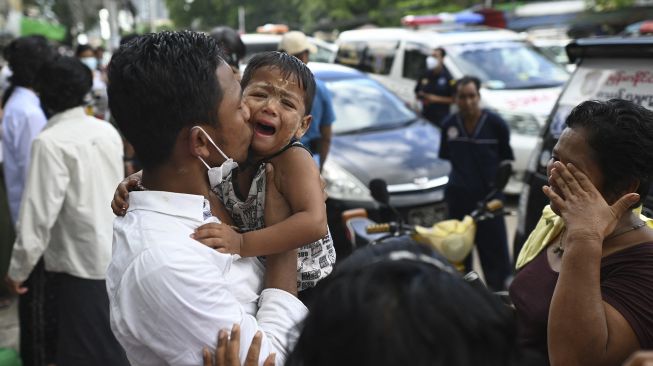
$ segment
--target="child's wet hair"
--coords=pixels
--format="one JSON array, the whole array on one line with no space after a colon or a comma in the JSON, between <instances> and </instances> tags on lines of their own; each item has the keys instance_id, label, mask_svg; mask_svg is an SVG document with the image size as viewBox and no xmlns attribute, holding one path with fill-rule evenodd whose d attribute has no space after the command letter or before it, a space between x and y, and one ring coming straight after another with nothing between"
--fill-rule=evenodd
<instances>
[{"instance_id":1,"label":"child's wet hair","mask_svg":"<svg viewBox=\"0 0 653 366\"><path fill-rule=\"evenodd\" d=\"M241 83L243 90L251 81L252 76L259 68L268 67L279 69L283 78L286 79L293 77L298 83L300 88L304 90L304 97L305 115L310 114L315 93L315 78L309 68L300 60L296 57L283 52L272 51L260 53L254 56L249 62L242 78Z\"/></svg>"}]
</instances>

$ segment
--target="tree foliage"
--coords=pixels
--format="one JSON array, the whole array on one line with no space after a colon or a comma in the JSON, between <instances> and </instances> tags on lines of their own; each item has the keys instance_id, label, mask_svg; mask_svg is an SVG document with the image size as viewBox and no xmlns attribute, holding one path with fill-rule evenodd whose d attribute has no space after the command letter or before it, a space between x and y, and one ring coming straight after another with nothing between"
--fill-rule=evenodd
<instances>
[{"instance_id":1,"label":"tree foliage","mask_svg":"<svg viewBox=\"0 0 653 366\"><path fill-rule=\"evenodd\" d=\"M177 27L182 28L207 29L220 25L238 26L237 6L244 6L246 15L246 30L251 33L258 26L268 23L285 23L292 29L301 29L305 31L312 31L318 29L346 29L368 23L384 26L398 25L402 16L409 14L433 13L445 10L458 10L466 6L473 5L472 1L456 1L452 7L452 2L443 0L288 0L166 0L170 16Z\"/></svg>"}]
</instances>

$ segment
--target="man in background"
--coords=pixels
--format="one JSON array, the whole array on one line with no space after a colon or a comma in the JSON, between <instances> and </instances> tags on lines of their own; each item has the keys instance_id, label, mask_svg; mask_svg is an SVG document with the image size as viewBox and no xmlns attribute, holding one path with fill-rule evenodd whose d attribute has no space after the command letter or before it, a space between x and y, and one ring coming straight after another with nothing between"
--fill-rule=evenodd
<instances>
[{"instance_id":1,"label":"man in background","mask_svg":"<svg viewBox=\"0 0 653 366\"><path fill-rule=\"evenodd\" d=\"M437 48L426 59L426 71L423 76L419 78L415 87L415 93L417 98L422 104L422 115L438 128L450 112L450 106L453 102L453 95L455 91L452 84L452 76L446 68L443 63L446 52L443 48Z\"/></svg>"},{"instance_id":2,"label":"man in background","mask_svg":"<svg viewBox=\"0 0 653 366\"><path fill-rule=\"evenodd\" d=\"M312 119L311 125L302 138L301 142L310 149L321 171L329 153L332 135L332 126L336 117L333 108L330 94L324 83L316 77L316 91L311 111ZM297 31L292 31L284 34L278 46L278 50L287 53L296 57L306 64L309 62L309 54L317 52L316 46L310 43L304 33Z\"/></svg>"},{"instance_id":3,"label":"man in background","mask_svg":"<svg viewBox=\"0 0 653 366\"><path fill-rule=\"evenodd\" d=\"M83 108L85 95L91 90L93 80L92 71L79 60L71 57L61 57L44 65L36 77L35 90L39 93L41 104L51 117L43 130L33 142L32 155L25 187L25 194L20 208L16 239L6 282L15 294L24 294L31 289L22 285L34 268L38 260L43 256L47 272L54 273L58 325L57 332L56 365L100 365L113 366L128 365L127 358L111 331L109 323L109 302L104 278L111 256L113 214L108 204L112 198L115 184L123 178L122 155L122 141L116 129L107 122L88 116Z\"/></svg>"}]
</instances>

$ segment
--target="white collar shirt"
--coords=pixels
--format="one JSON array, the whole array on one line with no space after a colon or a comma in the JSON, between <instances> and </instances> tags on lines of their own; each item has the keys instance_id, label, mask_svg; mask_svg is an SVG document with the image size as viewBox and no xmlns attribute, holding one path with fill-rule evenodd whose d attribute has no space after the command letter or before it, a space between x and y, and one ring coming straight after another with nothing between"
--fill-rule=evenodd
<instances>
[{"instance_id":1,"label":"white collar shirt","mask_svg":"<svg viewBox=\"0 0 653 366\"><path fill-rule=\"evenodd\" d=\"M240 355L243 361L253 337L259 329L263 334L260 359L261 365L269 353L276 352L276 364L283 364L287 351L298 336L297 324L306 316L307 309L297 298L286 292L276 289L266 289L256 296L262 285L262 272L259 261L255 258L234 259L238 257L220 253L190 238L190 234L203 223L217 220L213 218L205 219L203 214L204 200L202 196L156 191L130 192L130 203L126 216L115 218L112 260L107 273L107 286L110 302L111 327L133 365L145 366L166 364L195 366L202 364L202 347L214 347L219 329L231 329L233 324L239 323L241 328ZM251 307L252 300L259 305Z\"/></svg>"},{"instance_id":2,"label":"white collar shirt","mask_svg":"<svg viewBox=\"0 0 653 366\"><path fill-rule=\"evenodd\" d=\"M18 219L18 214L25 184L30 158L30 150L32 142L47 123L47 119L40 106L39 98L32 90L22 87L16 87L5 105L2 121L2 146L3 168L12 223L15 225Z\"/></svg>"},{"instance_id":3,"label":"white collar shirt","mask_svg":"<svg viewBox=\"0 0 653 366\"><path fill-rule=\"evenodd\" d=\"M121 181L124 174L122 161L123 147L120 135L111 124L86 115L81 106L60 113L52 117L33 143L32 155L22 204L20 210L15 242L8 275L15 281L25 281L42 254L48 271L61 272L85 279L104 279L111 255L113 214L110 205L116 185Z\"/></svg>"}]
</instances>

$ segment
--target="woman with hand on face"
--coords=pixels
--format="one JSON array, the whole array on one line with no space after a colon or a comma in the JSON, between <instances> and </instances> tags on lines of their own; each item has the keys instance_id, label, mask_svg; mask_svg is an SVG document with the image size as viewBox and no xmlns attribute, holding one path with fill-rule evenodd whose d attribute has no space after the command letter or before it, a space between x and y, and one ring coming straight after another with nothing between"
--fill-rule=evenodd
<instances>
[{"instance_id":1,"label":"woman with hand on face","mask_svg":"<svg viewBox=\"0 0 653 366\"><path fill-rule=\"evenodd\" d=\"M625 100L614 99L606 102L590 101L579 104L566 119L567 127L562 133L554 149L548 167L549 184L542 189L550 200L553 213L546 217L548 209L522 251L517 265L519 270L510 288L510 294L517 312L522 344L547 354L552 365L619 365L633 352L642 348L653 348L653 232L633 209L639 206L649 190L653 164L653 112Z\"/></svg>"}]
</instances>

